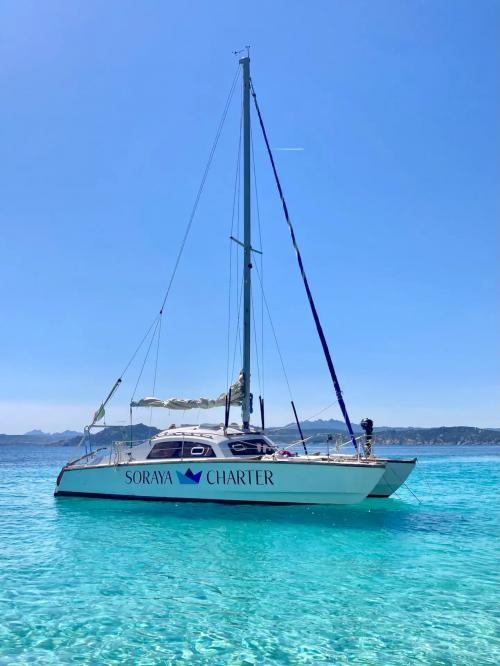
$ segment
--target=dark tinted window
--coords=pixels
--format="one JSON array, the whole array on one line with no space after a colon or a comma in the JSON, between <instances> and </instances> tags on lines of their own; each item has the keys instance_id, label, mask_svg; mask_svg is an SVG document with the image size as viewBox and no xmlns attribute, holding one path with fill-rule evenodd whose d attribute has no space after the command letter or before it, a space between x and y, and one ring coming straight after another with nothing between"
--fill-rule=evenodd
<instances>
[{"instance_id":1,"label":"dark tinted window","mask_svg":"<svg viewBox=\"0 0 500 666\"><path fill-rule=\"evenodd\" d=\"M233 455L242 456L250 455L254 456L273 453L276 450L263 439L254 439L252 440L244 440L230 441L228 444Z\"/></svg>"},{"instance_id":2,"label":"dark tinted window","mask_svg":"<svg viewBox=\"0 0 500 666\"><path fill-rule=\"evenodd\" d=\"M212 447L204 443L184 442L184 449L183 458L199 458L216 457Z\"/></svg>"},{"instance_id":3,"label":"dark tinted window","mask_svg":"<svg viewBox=\"0 0 500 666\"><path fill-rule=\"evenodd\" d=\"M147 457L149 459L189 458L216 457L212 447L204 443L175 441L167 441L156 444L152 449Z\"/></svg>"}]
</instances>

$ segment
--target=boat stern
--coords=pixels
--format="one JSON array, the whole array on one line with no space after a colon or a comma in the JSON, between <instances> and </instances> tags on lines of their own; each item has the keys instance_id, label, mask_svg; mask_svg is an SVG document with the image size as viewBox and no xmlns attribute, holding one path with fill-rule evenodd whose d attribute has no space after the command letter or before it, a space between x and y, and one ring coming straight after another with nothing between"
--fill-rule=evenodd
<instances>
[{"instance_id":1,"label":"boat stern","mask_svg":"<svg viewBox=\"0 0 500 666\"><path fill-rule=\"evenodd\" d=\"M385 471L380 479L368 496L372 498L386 498L390 496L400 488L405 482L416 466L417 458L411 459L376 459L385 464Z\"/></svg>"}]
</instances>

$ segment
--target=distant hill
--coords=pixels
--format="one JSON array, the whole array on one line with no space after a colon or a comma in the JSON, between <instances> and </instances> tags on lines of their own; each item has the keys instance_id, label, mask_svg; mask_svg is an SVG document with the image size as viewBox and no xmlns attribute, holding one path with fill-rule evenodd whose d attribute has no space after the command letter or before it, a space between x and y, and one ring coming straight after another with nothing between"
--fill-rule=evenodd
<instances>
[{"instance_id":1,"label":"distant hill","mask_svg":"<svg viewBox=\"0 0 500 666\"><path fill-rule=\"evenodd\" d=\"M301 427L304 433L312 430L316 432L325 430L329 432L333 430L341 432L348 432L344 421L331 418L327 420L320 419L313 421L305 421L301 422ZM397 427L393 428L388 426L375 426L374 432L391 429L392 430L404 430L410 427ZM360 425L356 422L352 422L353 431L360 435L363 431ZM296 429L296 424L292 422L283 427L287 429Z\"/></svg>"},{"instance_id":2,"label":"distant hill","mask_svg":"<svg viewBox=\"0 0 500 666\"><path fill-rule=\"evenodd\" d=\"M51 436L55 438L56 437L59 439L73 437L77 437L75 436L81 437L83 433L76 431L68 430L66 430L60 433L53 433Z\"/></svg>"},{"instance_id":3,"label":"distant hill","mask_svg":"<svg viewBox=\"0 0 500 666\"><path fill-rule=\"evenodd\" d=\"M62 432L50 433L43 432L42 430L37 429L26 432L23 436L31 438L32 437L40 437L48 439L52 439L57 440L57 439L73 437L82 435L82 433L77 431L67 430Z\"/></svg>"},{"instance_id":4,"label":"distant hill","mask_svg":"<svg viewBox=\"0 0 500 666\"><path fill-rule=\"evenodd\" d=\"M312 430L317 431L329 431L334 430L348 432L344 421L337 420L332 418L328 420L319 419L314 421L305 421L301 422L301 427L304 432L308 432ZM354 423L352 424L354 432L361 434L362 430L358 424ZM286 429L296 429L297 427L295 423L290 423L283 427Z\"/></svg>"},{"instance_id":5,"label":"distant hill","mask_svg":"<svg viewBox=\"0 0 500 666\"><path fill-rule=\"evenodd\" d=\"M488 428L484 429L465 426L427 428L405 427L384 427L375 428L375 444L412 445L435 445L446 444L455 445L478 444L493 444L500 445L500 429ZM58 433L45 433L39 430L34 430L22 435L12 435L0 434L0 445L5 444L59 446L72 447L79 445L82 434L69 430ZM341 436L344 442L348 440L347 432L344 422L335 419L325 420L320 419L315 421L302 422L301 426L305 437L313 437L316 442L325 442L328 435ZM94 446L105 446L117 441L130 440L130 425L105 428L91 437ZM291 423L281 428L269 428L265 431L272 439L281 444L290 443L298 440L299 436L296 424ZM146 439L159 432L157 428L140 423L133 426L132 436L134 440ZM352 424L357 437L362 431L360 426Z\"/></svg>"},{"instance_id":6,"label":"distant hill","mask_svg":"<svg viewBox=\"0 0 500 666\"><path fill-rule=\"evenodd\" d=\"M130 440L130 425L124 426L115 426L104 429L91 436L93 446L97 447L109 445L116 441ZM140 423L141 424L134 424L132 430L132 436L133 440L141 440L148 439L161 431L157 428ZM57 444L63 446L76 446L80 443L81 435L58 442Z\"/></svg>"},{"instance_id":7,"label":"distant hill","mask_svg":"<svg viewBox=\"0 0 500 666\"><path fill-rule=\"evenodd\" d=\"M458 445L473 444L495 444L500 445L500 431L495 429L485 429L463 426L455 426L453 427L421 428L408 427L402 428L375 428L375 442L384 445L388 444L399 445L437 445L442 444ZM347 431L344 423L333 420L327 421L322 420L302 423L301 425L305 438L314 435L315 441L326 441L328 434L341 435L347 439ZM268 428L268 433L271 438L278 442L288 443L299 439L298 430L296 424L290 424L283 428ZM357 434L362 430L354 428L354 432ZM335 427L339 423L343 428Z\"/></svg>"},{"instance_id":8,"label":"distant hill","mask_svg":"<svg viewBox=\"0 0 500 666\"><path fill-rule=\"evenodd\" d=\"M58 433L46 433L40 430L34 429L22 435L14 435L0 434L0 444L18 444L23 445L36 444L43 445L58 444L59 442L68 440L76 437L81 438L82 434L76 431L68 430Z\"/></svg>"},{"instance_id":9,"label":"distant hill","mask_svg":"<svg viewBox=\"0 0 500 666\"><path fill-rule=\"evenodd\" d=\"M422 428L390 429L376 433L376 442L380 444L432 445L447 444L457 445L478 444L500 444L500 431L491 429L486 429L463 426L456 426L454 427Z\"/></svg>"}]
</instances>

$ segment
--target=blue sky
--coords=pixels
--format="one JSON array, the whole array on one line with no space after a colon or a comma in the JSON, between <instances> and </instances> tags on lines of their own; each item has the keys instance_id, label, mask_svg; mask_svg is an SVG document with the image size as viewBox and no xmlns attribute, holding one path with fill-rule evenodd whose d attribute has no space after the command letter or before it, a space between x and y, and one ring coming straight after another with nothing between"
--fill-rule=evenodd
<instances>
[{"instance_id":1,"label":"blue sky","mask_svg":"<svg viewBox=\"0 0 500 666\"><path fill-rule=\"evenodd\" d=\"M0 331L0 432L81 428L119 373L157 311L176 256L236 64L233 50L252 45L252 74L273 147L303 147L275 153L309 278L353 420L369 415L379 424L499 426L498 297L498 121L499 3L488 0L275 2L235 2L10 1L0 4L0 225L0 269L3 321ZM225 389L228 250L239 119L238 97L231 110L163 320L156 393L162 397L216 395ZM335 401L257 129L253 126L264 252L266 293L300 417L309 417ZM269 423L290 422L289 398L269 330L265 338L265 390ZM134 365L110 411L110 420L126 421L128 404L139 369ZM148 364L138 393L151 394L153 368ZM181 417L156 413L153 423L168 422ZM322 418L340 417L337 406L322 412ZM192 420L221 417L193 414Z\"/></svg>"}]
</instances>

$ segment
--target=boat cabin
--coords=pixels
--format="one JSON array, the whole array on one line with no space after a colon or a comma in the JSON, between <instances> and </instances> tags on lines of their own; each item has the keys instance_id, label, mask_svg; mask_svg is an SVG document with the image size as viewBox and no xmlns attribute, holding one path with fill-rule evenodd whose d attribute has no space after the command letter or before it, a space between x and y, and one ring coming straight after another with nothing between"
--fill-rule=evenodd
<instances>
[{"instance_id":1,"label":"boat cabin","mask_svg":"<svg viewBox=\"0 0 500 666\"><path fill-rule=\"evenodd\" d=\"M253 459L275 453L278 449L261 431L246 432L236 427L225 428L218 426L192 426L178 427L172 426L167 430L161 431L150 439L131 443L130 441L114 442L111 446L96 450L71 464L80 466L131 462L168 460L177 461L182 460L216 458L220 459L243 458Z\"/></svg>"}]
</instances>

